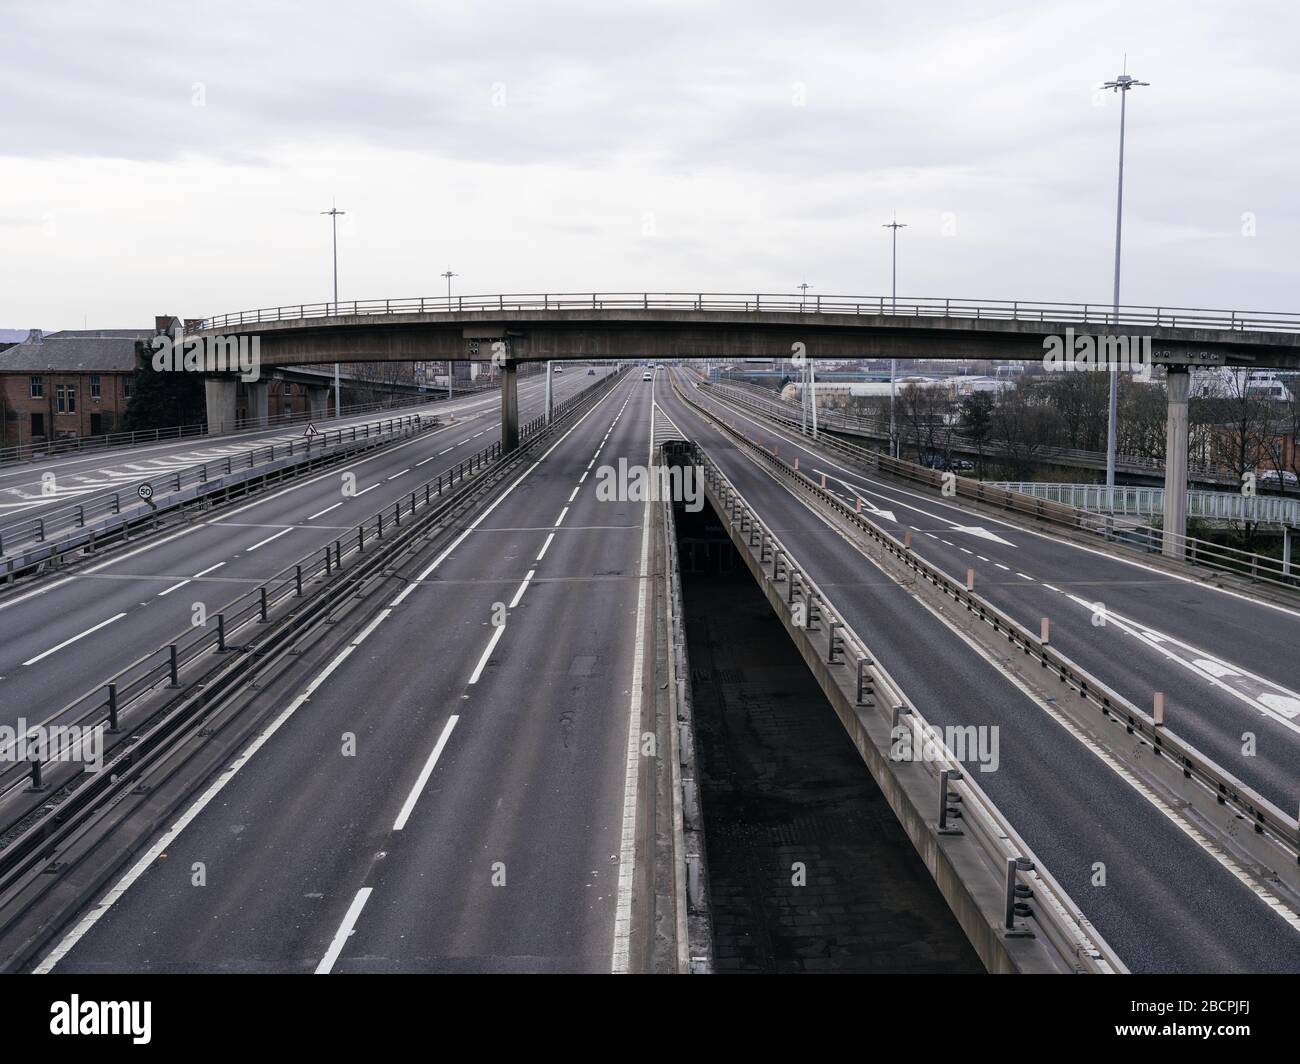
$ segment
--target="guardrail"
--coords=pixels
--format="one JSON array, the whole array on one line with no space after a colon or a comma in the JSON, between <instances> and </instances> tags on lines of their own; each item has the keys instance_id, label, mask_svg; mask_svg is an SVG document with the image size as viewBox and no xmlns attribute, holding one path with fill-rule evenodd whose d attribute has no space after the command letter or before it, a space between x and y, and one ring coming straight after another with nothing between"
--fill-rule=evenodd
<instances>
[{"instance_id":1,"label":"guardrail","mask_svg":"<svg viewBox=\"0 0 1300 1064\"><path fill-rule=\"evenodd\" d=\"M118 528L149 514L169 496L206 483L215 476L233 475L236 469L251 469L283 459L322 453L348 443L391 436L436 425L437 421L419 413L365 424L317 432L285 444L260 446L219 460L199 463L138 480L122 490L112 491L29 518L15 520L0 526L0 563L16 554L25 544L47 544L74 533L80 539L98 518L108 518L94 529L95 536L111 535Z\"/></svg>"},{"instance_id":2,"label":"guardrail","mask_svg":"<svg viewBox=\"0 0 1300 1064\"><path fill-rule=\"evenodd\" d=\"M32 442L0 448L0 463L34 461L177 440L208 437L209 433L205 423L87 436L60 437L53 440L37 443ZM287 414L270 415L264 419L248 417L220 423L212 437L277 429L326 419L309 411ZM448 400L445 388L423 395L408 395L381 401L345 405L341 407L340 417L352 417L400 407L416 407ZM457 389L452 399L495 389L495 383L481 386L463 386Z\"/></svg>"},{"instance_id":3,"label":"guardrail","mask_svg":"<svg viewBox=\"0 0 1300 1064\"><path fill-rule=\"evenodd\" d=\"M1163 515L1165 488L1118 486L1109 488L1104 485L1038 482L993 482L993 486L1046 499L1093 512L1157 518ZM1207 519L1277 524L1287 526L1300 526L1300 498L1268 495L1244 495L1239 492L1211 492L1188 490L1188 516Z\"/></svg>"},{"instance_id":4,"label":"guardrail","mask_svg":"<svg viewBox=\"0 0 1300 1064\"><path fill-rule=\"evenodd\" d=\"M908 542L895 537L767 449L705 411L692 398L679 391L679 395L781 477L820 503L911 571L986 624L1099 711L1102 717L1118 723L1157 757L1172 763L1185 779L1196 782L1199 794L1230 808L1253 827L1255 834L1268 837L1286 861L1285 876L1294 889L1300 881L1300 820L1288 814L1202 754L1175 733L1084 670L1058 650L972 590L914 552ZM1024 497L1028 502L1051 508L1060 504ZM883 462L896 462L881 455Z\"/></svg>"},{"instance_id":5,"label":"guardrail","mask_svg":"<svg viewBox=\"0 0 1300 1064\"><path fill-rule=\"evenodd\" d=\"M889 440L888 422L879 419L818 408L818 429ZM990 439L978 444L964 433L947 427L935 428L933 445L926 444L926 449L943 450L957 449L967 454L983 453L985 457L1017 457L1003 441ZM797 428L802 425L799 406L785 400L757 395L750 391L738 392L736 382L721 383L706 381L706 385L721 394L728 393L740 403L751 402L763 407L774 417L778 417ZM1025 455L1026 460L1033 462L1059 461L1063 464L1103 469L1107 466L1104 452L1041 444ZM1129 454L1117 454L1116 467L1119 472L1163 474L1164 460ZM1229 467L1189 462L1189 473L1203 479L1236 483L1240 480ZM907 428L900 426L897 430L901 440Z\"/></svg>"},{"instance_id":6,"label":"guardrail","mask_svg":"<svg viewBox=\"0 0 1300 1064\"><path fill-rule=\"evenodd\" d=\"M1073 529L1104 539L1112 549L1128 550L1145 555L1162 554L1167 537L1162 529L1146 525L1117 527L1113 518L1059 502L1001 488L995 485L925 467L848 443L831 435L823 435L816 441L819 447L839 454L865 467L941 489L951 474L954 493L998 508ZM1168 534L1183 547L1183 561L1291 592L1300 588L1300 566L1261 554L1218 544L1201 538ZM717 400L764 416L762 411L725 397Z\"/></svg>"},{"instance_id":7,"label":"guardrail","mask_svg":"<svg viewBox=\"0 0 1300 1064\"><path fill-rule=\"evenodd\" d=\"M939 836L965 835L976 845L989 876L1005 879L1005 908L990 921L1007 938L1025 934L1024 920L1031 920L1059 956L1085 973L1108 974L1127 972L1123 963L959 761L933 726L893 679L862 638L801 565L799 561L703 448L695 444L676 444L693 453L712 492L715 511L727 522L737 546L748 550L766 584L787 586L784 594L773 596L786 611L788 628L799 629L809 641L824 633L816 652L830 674L838 670L835 684L857 694L846 698L854 715L871 715L888 724L892 760L892 745L906 728L913 750L929 748L936 756L907 761L930 775L939 812L938 824L926 821L926 839L912 838L918 848L937 846ZM803 601L805 624L793 620L796 598ZM861 733L868 730L860 726L849 733L862 750ZM922 851L933 872L933 855ZM899 799L884 788L894 806ZM894 807L912 835L902 811Z\"/></svg>"},{"instance_id":8,"label":"guardrail","mask_svg":"<svg viewBox=\"0 0 1300 1064\"><path fill-rule=\"evenodd\" d=\"M75 727L128 738L127 718L161 690L176 689L183 695L196 691L214 669L249 649L237 641L248 627L273 623L279 606L327 591L353 571L344 564L402 531L403 526L441 514L440 504L455 505L454 485L462 485L503 456L498 442L457 463L371 515L346 534L309 553L207 615L203 626L191 626L163 645L138 658L0 747L0 802L9 803L25 792L37 806L49 803L50 775L67 762L41 756L15 761L16 751L33 746L46 729ZM77 805L50 804L47 815L30 824L31 808L20 808L15 821L0 827L0 869L0 888L16 872L28 868L33 855L42 856L49 843L48 833L63 830L63 814ZM598 402L622 377L613 373L554 407L552 425L586 404ZM109 787L115 774L103 769L99 773L83 774L87 793ZM521 441L528 442L546 431L545 418L536 418L521 426ZM106 762L121 752L116 745L104 751ZM138 767L134 746L124 756Z\"/></svg>"},{"instance_id":9,"label":"guardrail","mask_svg":"<svg viewBox=\"0 0 1300 1064\"><path fill-rule=\"evenodd\" d=\"M201 329L212 329L284 320L390 314L574 310L645 310L656 309L761 313L800 313L965 319L1051 323L1211 329L1300 333L1300 313L1241 311L1181 307L1121 306L1116 314L1111 304L990 300L960 298L828 295L805 297L776 293L599 292L595 293L540 293L390 298L288 305L220 314L202 320Z\"/></svg>"}]
</instances>

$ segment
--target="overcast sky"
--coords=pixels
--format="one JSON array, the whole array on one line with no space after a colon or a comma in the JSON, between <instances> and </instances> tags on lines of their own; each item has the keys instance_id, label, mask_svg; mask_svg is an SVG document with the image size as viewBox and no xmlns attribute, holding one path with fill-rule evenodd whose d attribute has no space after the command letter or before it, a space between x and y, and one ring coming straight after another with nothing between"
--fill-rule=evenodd
<instances>
[{"instance_id":1,"label":"overcast sky","mask_svg":"<svg viewBox=\"0 0 1300 1064\"><path fill-rule=\"evenodd\" d=\"M1300 312L1300 63L1300 8L1294 1L856 4L606 0L598 3L206 2L0 2L0 327L68 328L149 325L158 312L189 316L331 298L329 206L338 201L341 299L443 294L449 265L457 293L616 291L790 291L805 278L815 294L888 294L890 212L908 225L899 237L899 295L1110 302L1119 99L1097 88L1122 68L1153 84L1129 96L1123 302Z\"/></svg>"}]
</instances>

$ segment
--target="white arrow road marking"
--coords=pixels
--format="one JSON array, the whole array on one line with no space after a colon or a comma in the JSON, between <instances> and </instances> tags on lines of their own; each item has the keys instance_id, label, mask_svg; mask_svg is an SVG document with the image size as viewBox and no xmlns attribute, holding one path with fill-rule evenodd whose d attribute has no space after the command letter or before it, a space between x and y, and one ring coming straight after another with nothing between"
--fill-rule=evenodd
<instances>
[{"instance_id":1,"label":"white arrow road marking","mask_svg":"<svg viewBox=\"0 0 1300 1064\"><path fill-rule=\"evenodd\" d=\"M973 526L951 525L952 531L958 531L973 535L980 538L996 542L1011 547L1015 547L1015 544L995 534L981 526Z\"/></svg>"},{"instance_id":2,"label":"white arrow road marking","mask_svg":"<svg viewBox=\"0 0 1300 1064\"><path fill-rule=\"evenodd\" d=\"M1300 695L1247 670L1218 658L1171 636L1148 627L1107 609L1105 613L1106 623L1152 647L1167 658L1186 668L1207 682L1243 702L1298 734L1300 727L1294 720L1300 713ZM1067 595L1069 599L1091 612L1097 605L1075 595Z\"/></svg>"},{"instance_id":3,"label":"white arrow road marking","mask_svg":"<svg viewBox=\"0 0 1300 1064\"><path fill-rule=\"evenodd\" d=\"M862 495L854 485L834 474L828 474L819 469L814 468L813 472L818 475L824 475L848 488L861 503L863 508L870 513L883 518L897 524L897 519L893 511L880 509Z\"/></svg>"}]
</instances>

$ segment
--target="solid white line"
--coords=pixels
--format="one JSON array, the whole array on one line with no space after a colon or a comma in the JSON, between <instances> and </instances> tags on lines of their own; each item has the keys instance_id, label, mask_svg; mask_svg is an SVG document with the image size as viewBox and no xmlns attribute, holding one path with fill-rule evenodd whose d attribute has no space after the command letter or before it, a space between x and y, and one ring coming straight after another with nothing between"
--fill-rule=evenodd
<instances>
[{"instance_id":1,"label":"solid white line","mask_svg":"<svg viewBox=\"0 0 1300 1064\"><path fill-rule=\"evenodd\" d=\"M374 889L370 887L363 887L357 893L349 907L336 933L327 953L322 959L315 970L315 974L329 974L342 951L365 904Z\"/></svg>"},{"instance_id":2,"label":"solid white line","mask_svg":"<svg viewBox=\"0 0 1300 1064\"><path fill-rule=\"evenodd\" d=\"M393 832L403 830L440 757L453 730L459 719L458 715L452 715L448 720L421 772L392 827Z\"/></svg>"},{"instance_id":3,"label":"solid white line","mask_svg":"<svg viewBox=\"0 0 1300 1064\"><path fill-rule=\"evenodd\" d=\"M476 685L492 653L505 630L505 623L496 628L489 642L477 664L466 686Z\"/></svg>"},{"instance_id":4,"label":"solid white line","mask_svg":"<svg viewBox=\"0 0 1300 1064\"><path fill-rule=\"evenodd\" d=\"M22 663L24 666L36 663L48 656L126 616L126 612L122 612L68 639L40 654Z\"/></svg>"},{"instance_id":5,"label":"solid white line","mask_svg":"<svg viewBox=\"0 0 1300 1064\"><path fill-rule=\"evenodd\" d=\"M211 802L274 734L279 730L319 687L392 611L386 608L358 634L308 685L304 690L239 756L182 815L176 822L137 862L100 901L90 912L86 914L34 970L34 974L48 974L59 962L111 908L140 877Z\"/></svg>"},{"instance_id":6,"label":"solid white line","mask_svg":"<svg viewBox=\"0 0 1300 1064\"><path fill-rule=\"evenodd\" d=\"M649 559L651 535L651 504L647 501L644 506L638 595L630 697L619 871L611 963L611 970L616 974L628 973L630 965L630 944L636 848L637 799L640 767L640 733L645 662L645 636L649 586ZM652 464L654 455L653 434L654 386L652 381L649 425L651 441L647 465Z\"/></svg>"},{"instance_id":7,"label":"solid white line","mask_svg":"<svg viewBox=\"0 0 1300 1064\"><path fill-rule=\"evenodd\" d=\"M192 579L200 578L224 566L227 563L223 561L198 572L193 575Z\"/></svg>"},{"instance_id":8,"label":"solid white line","mask_svg":"<svg viewBox=\"0 0 1300 1064\"><path fill-rule=\"evenodd\" d=\"M294 526L289 527L247 548L247 552L251 552L256 550L268 543L294 530Z\"/></svg>"},{"instance_id":9,"label":"solid white line","mask_svg":"<svg viewBox=\"0 0 1300 1064\"><path fill-rule=\"evenodd\" d=\"M555 537L555 533L551 532L547 537L539 553L534 560L540 562L546 553Z\"/></svg>"},{"instance_id":10,"label":"solid white line","mask_svg":"<svg viewBox=\"0 0 1300 1064\"><path fill-rule=\"evenodd\" d=\"M306 520L312 520L329 512L343 505L343 502L338 502L320 511L309 516Z\"/></svg>"},{"instance_id":11,"label":"solid white line","mask_svg":"<svg viewBox=\"0 0 1300 1064\"><path fill-rule=\"evenodd\" d=\"M185 579L158 593L157 597L163 597L191 582L191 579Z\"/></svg>"}]
</instances>

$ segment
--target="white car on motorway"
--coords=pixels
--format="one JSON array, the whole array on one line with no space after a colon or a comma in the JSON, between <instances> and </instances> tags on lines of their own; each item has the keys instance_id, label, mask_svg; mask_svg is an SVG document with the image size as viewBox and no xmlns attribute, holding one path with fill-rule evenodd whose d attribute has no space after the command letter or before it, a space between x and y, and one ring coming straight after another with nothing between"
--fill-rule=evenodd
<instances>
[{"instance_id":1,"label":"white car on motorway","mask_svg":"<svg viewBox=\"0 0 1300 1064\"><path fill-rule=\"evenodd\" d=\"M642 381L650 381L653 379L653 375L652 371L647 369L643 373Z\"/></svg>"}]
</instances>

